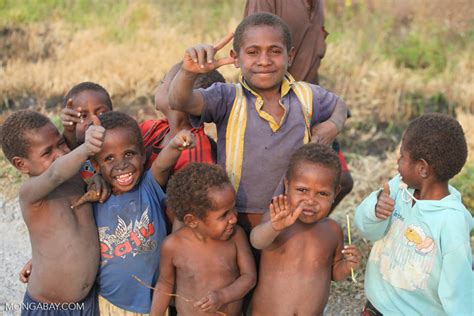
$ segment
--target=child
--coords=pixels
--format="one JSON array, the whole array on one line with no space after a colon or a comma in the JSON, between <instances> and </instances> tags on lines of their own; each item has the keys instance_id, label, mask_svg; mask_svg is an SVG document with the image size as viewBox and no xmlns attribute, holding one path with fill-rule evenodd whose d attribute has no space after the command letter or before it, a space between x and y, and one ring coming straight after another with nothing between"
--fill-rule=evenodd
<instances>
[{"instance_id":1,"label":"child","mask_svg":"<svg viewBox=\"0 0 474 316\"><path fill-rule=\"evenodd\" d=\"M321 315L328 300L331 280L342 280L351 274L351 269L358 267L360 260L360 254L354 245L343 245L344 239L343 233L338 223L327 217L338 191L341 168L337 155L329 147L319 144L307 144L296 151L291 158L285 180L285 195L274 197L270 206L270 211L265 214L262 222L251 231L251 245L258 249L262 249L258 283L252 298L252 315Z\"/></svg>"},{"instance_id":2,"label":"child","mask_svg":"<svg viewBox=\"0 0 474 316\"><path fill-rule=\"evenodd\" d=\"M176 135L162 151L149 170L144 172L145 152L139 127L133 118L121 112L108 112L100 115L100 122L106 131L102 150L91 159L94 167L111 187L113 194L103 203L96 203L92 206L99 233L101 259L101 263L97 279L101 314L116 315L124 310L139 313L149 313L151 302L152 292L134 279L134 275L147 284L155 284L158 275L160 259L159 252L160 246L166 235L164 216L164 194L161 187L166 185L170 171L183 149L192 147L194 143L193 135L188 131L182 131Z\"/></svg>"},{"instance_id":3,"label":"child","mask_svg":"<svg viewBox=\"0 0 474 316\"><path fill-rule=\"evenodd\" d=\"M70 90L69 90L64 98L63 109L61 112L61 121L64 128L63 134L70 148L74 148L78 145L82 144L84 140L85 131L92 121L91 120L92 116L99 116L102 114L113 110L110 96L106 89L96 83L90 82L83 82L76 85Z\"/></svg>"},{"instance_id":4,"label":"child","mask_svg":"<svg viewBox=\"0 0 474 316\"><path fill-rule=\"evenodd\" d=\"M241 315L242 298L255 284L256 277L255 266L247 239L242 229L236 225L237 217L234 209L235 203L235 192L225 172L220 166L198 163L191 163L173 176L168 186L168 203L178 218L185 226L165 239L161 251L160 277L153 298L152 315L164 315L176 284L176 305L179 315L206 315L218 313L222 315Z\"/></svg>"},{"instance_id":5,"label":"child","mask_svg":"<svg viewBox=\"0 0 474 316\"><path fill-rule=\"evenodd\" d=\"M186 113L181 112L170 109L168 99L168 95L169 85L181 66L180 62L171 68L165 75L155 92L155 105L156 109L164 114L167 119L159 120L147 120L140 124L140 128L143 136L146 149L147 162L145 168L149 168L156 157L162 149L176 134L180 130L185 129L190 130L195 136L196 143L194 149L190 150L184 150L174 168L173 172L175 172L183 167L190 162L199 162L216 163L216 142L205 134L203 123L198 128L193 128ZM223 76L216 70L206 73L200 74L195 82L194 88L207 88L216 82L225 82Z\"/></svg>"},{"instance_id":6,"label":"child","mask_svg":"<svg viewBox=\"0 0 474 316\"><path fill-rule=\"evenodd\" d=\"M467 146L462 128L456 120L446 115L438 114L426 114L412 121L403 135L398 162L398 175L385 184L383 190L378 190L370 194L356 209L355 223L366 239L375 242L368 260L365 279L365 292L368 299L363 315L473 315L472 257L469 236L473 219L462 203L459 192L449 185L448 181L462 169L467 157Z\"/></svg>"},{"instance_id":7,"label":"child","mask_svg":"<svg viewBox=\"0 0 474 316\"><path fill-rule=\"evenodd\" d=\"M290 156L298 148L313 137L313 141L329 145L342 128L347 116L347 107L338 97L318 86L296 81L287 73L288 66L293 62L294 49L291 45L291 38L287 25L277 16L265 12L246 17L236 29L231 57L215 60L215 53L231 40L232 35L227 36L215 46L201 45L190 48L186 51L182 66L170 86L169 101L172 108L195 116L190 118L193 125L205 122L215 122L217 126L218 141L217 146L219 164L225 167L236 191L236 208L239 213L239 221L247 230L258 224L283 176ZM231 63L240 68L242 73L240 84L224 84L218 83L205 90L193 90L193 85L197 75Z\"/></svg>"},{"instance_id":8,"label":"child","mask_svg":"<svg viewBox=\"0 0 474 316\"><path fill-rule=\"evenodd\" d=\"M96 295L93 286L99 262L99 248L97 232L90 204L85 204L72 210L71 206L84 192L84 187L78 173L80 167L89 156L99 152L104 136L104 129L99 126L92 126L87 130L84 143L71 152L57 129L48 118L36 112L24 110L14 113L4 122L1 132L2 151L15 168L30 177L21 185L19 197L22 214L29 231L32 250L32 261L35 267L30 277L24 300L26 308L22 310L22 315L41 315L49 313L40 309L41 303L68 303L77 302L84 303L82 310L66 310L69 315L96 315L98 312ZM62 304L57 309L65 308ZM99 121L95 117L95 125Z\"/></svg>"}]
</instances>

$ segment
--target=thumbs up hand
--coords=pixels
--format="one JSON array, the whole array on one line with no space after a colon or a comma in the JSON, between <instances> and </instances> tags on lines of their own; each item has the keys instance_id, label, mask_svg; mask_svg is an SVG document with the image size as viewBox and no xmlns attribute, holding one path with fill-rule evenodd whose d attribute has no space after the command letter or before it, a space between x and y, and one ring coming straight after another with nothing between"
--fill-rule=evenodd
<instances>
[{"instance_id":1,"label":"thumbs up hand","mask_svg":"<svg viewBox=\"0 0 474 316\"><path fill-rule=\"evenodd\" d=\"M391 216L392 213L394 209L394 201L390 196L390 189L388 183L386 182L383 187L383 191L379 193L375 209L375 214L377 218L384 220Z\"/></svg>"},{"instance_id":2,"label":"thumbs up hand","mask_svg":"<svg viewBox=\"0 0 474 316\"><path fill-rule=\"evenodd\" d=\"M92 156L100 152L104 140L105 134L105 128L101 124L99 118L94 115L91 117L93 125L89 126L86 132L85 139L85 143L89 156Z\"/></svg>"}]
</instances>

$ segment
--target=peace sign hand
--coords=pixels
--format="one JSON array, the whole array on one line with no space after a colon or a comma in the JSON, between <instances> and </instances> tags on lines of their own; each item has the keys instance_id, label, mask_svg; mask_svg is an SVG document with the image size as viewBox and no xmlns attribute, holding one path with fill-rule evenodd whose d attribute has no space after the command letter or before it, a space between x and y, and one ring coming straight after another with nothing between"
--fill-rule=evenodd
<instances>
[{"instance_id":1,"label":"peace sign hand","mask_svg":"<svg viewBox=\"0 0 474 316\"><path fill-rule=\"evenodd\" d=\"M225 65L234 63L234 58L229 56L224 58L219 59L215 59L215 54L227 44L231 41L234 35L233 33L229 33L223 38L219 41L213 45L205 44L201 44L187 49L184 57L183 62L182 69L189 72L194 73L206 73Z\"/></svg>"}]
</instances>

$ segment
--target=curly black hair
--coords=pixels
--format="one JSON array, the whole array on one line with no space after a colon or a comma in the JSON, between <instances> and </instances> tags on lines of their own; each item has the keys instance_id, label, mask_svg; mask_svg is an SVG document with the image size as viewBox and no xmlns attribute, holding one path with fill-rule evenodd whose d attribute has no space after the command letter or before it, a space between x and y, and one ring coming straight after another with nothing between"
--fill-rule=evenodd
<instances>
[{"instance_id":1,"label":"curly black hair","mask_svg":"<svg viewBox=\"0 0 474 316\"><path fill-rule=\"evenodd\" d=\"M81 82L70 89L65 96L63 100L63 107L66 107L67 103L69 99L73 98L79 94L84 91L93 91L98 92L103 94L104 98L105 105L112 111L113 109L111 98L108 92L105 88L98 84L93 82Z\"/></svg>"},{"instance_id":2,"label":"curly black hair","mask_svg":"<svg viewBox=\"0 0 474 316\"><path fill-rule=\"evenodd\" d=\"M292 46L292 42L291 35L288 25L279 17L273 14L264 12L254 14L250 15L244 18L237 27L234 34L233 49L236 54L239 54L242 39L245 33L249 28L259 26L268 26L272 27L281 31L283 43L286 47L288 52L289 52Z\"/></svg>"},{"instance_id":3,"label":"curly black hair","mask_svg":"<svg viewBox=\"0 0 474 316\"><path fill-rule=\"evenodd\" d=\"M49 118L42 114L41 113L29 110L21 110L10 115L5 121L1 127L0 131L0 135L2 150L9 161L12 162L12 158L16 156L27 158L27 152L30 145L28 141L27 133L33 130L43 127L49 123L53 125Z\"/></svg>"},{"instance_id":4,"label":"curly black hair","mask_svg":"<svg viewBox=\"0 0 474 316\"><path fill-rule=\"evenodd\" d=\"M291 181L294 174L294 172L301 163L307 162L321 165L335 171L334 185L335 189L339 185L341 172L341 165L338 157L336 153L333 149L328 146L323 145L319 144L310 143L301 147L291 156L288 168L286 174L287 181Z\"/></svg>"},{"instance_id":5,"label":"curly black hair","mask_svg":"<svg viewBox=\"0 0 474 316\"><path fill-rule=\"evenodd\" d=\"M221 166L203 163L190 163L174 174L168 183L167 190L167 203L181 222L186 214L192 214L201 219L205 219L207 211L213 208L213 201L209 198L208 193L211 188L220 188L224 186L232 185L225 171Z\"/></svg>"},{"instance_id":6,"label":"curly black hair","mask_svg":"<svg viewBox=\"0 0 474 316\"><path fill-rule=\"evenodd\" d=\"M435 113L429 113L421 116L411 121L404 134L403 143L412 160L417 160L424 159L432 168L437 179L441 181L447 181L460 172L466 161L468 149L463 129L457 120L445 114Z\"/></svg>"},{"instance_id":7,"label":"curly black hair","mask_svg":"<svg viewBox=\"0 0 474 316\"><path fill-rule=\"evenodd\" d=\"M134 135L138 145L141 150L144 151L144 144L140 129L136 121L131 117L125 113L117 111L113 111L109 112L106 112L99 116L100 121L102 126L107 130L119 128L124 128L128 130L133 135Z\"/></svg>"}]
</instances>

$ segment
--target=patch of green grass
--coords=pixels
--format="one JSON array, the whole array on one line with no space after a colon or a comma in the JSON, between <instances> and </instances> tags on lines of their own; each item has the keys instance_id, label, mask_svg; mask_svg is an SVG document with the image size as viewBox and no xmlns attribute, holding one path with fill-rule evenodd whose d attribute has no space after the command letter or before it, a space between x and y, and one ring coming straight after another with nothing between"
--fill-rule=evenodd
<instances>
[{"instance_id":1,"label":"patch of green grass","mask_svg":"<svg viewBox=\"0 0 474 316\"><path fill-rule=\"evenodd\" d=\"M463 203L470 212L474 217L474 163L467 163L464 167L460 173L451 181L451 185L455 187L455 188L461 192L462 198Z\"/></svg>"}]
</instances>

